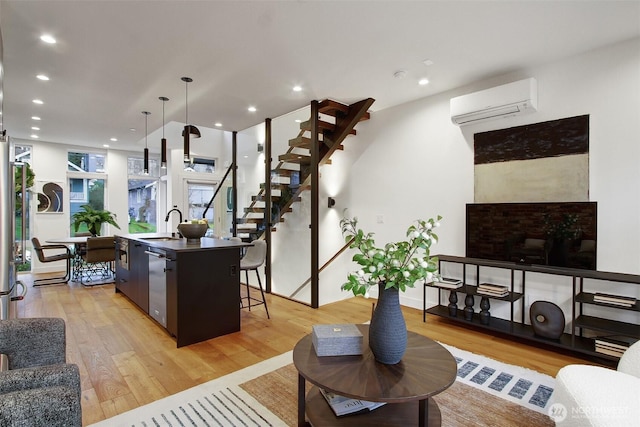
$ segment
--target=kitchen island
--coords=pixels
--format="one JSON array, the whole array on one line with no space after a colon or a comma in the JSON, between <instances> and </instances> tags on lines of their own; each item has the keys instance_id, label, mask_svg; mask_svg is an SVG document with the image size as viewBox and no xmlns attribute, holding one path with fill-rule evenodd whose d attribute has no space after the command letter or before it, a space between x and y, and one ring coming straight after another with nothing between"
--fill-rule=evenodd
<instances>
[{"instance_id":1,"label":"kitchen island","mask_svg":"<svg viewBox=\"0 0 640 427\"><path fill-rule=\"evenodd\" d=\"M122 234L116 236L116 292L122 293L175 337L179 347L195 343L240 330L240 253L242 248L251 244L204 237L194 244L169 233Z\"/></svg>"}]
</instances>

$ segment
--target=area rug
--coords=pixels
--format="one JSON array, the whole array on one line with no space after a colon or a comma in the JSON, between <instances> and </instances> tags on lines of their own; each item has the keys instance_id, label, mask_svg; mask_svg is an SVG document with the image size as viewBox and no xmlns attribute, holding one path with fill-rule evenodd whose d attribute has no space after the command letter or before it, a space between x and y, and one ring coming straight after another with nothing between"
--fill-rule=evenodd
<instances>
[{"instance_id":1,"label":"area rug","mask_svg":"<svg viewBox=\"0 0 640 427\"><path fill-rule=\"evenodd\" d=\"M192 388L93 425L94 427L131 426L274 426L295 426L297 422L297 372L292 363L292 351ZM442 426L554 426L553 421L547 415L555 379L534 371L501 362L445 345L455 358L458 365L458 374L455 384L435 397L442 412Z\"/></svg>"}]
</instances>

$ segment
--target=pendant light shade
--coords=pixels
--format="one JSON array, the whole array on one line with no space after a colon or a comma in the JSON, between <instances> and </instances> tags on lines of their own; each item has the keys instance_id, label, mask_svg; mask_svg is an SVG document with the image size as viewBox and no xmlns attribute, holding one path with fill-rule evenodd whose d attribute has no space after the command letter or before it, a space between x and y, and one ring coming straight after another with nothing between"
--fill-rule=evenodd
<instances>
[{"instance_id":1,"label":"pendant light shade","mask_svg":"<svg viewBox=\"0 0 640 427\"><path fill-rule=\"evenodd\" d=\"M194 126L189 124L188 119L188 84L194 80L189 77L182 77L181 80L185 82L185 125L182 134L184 142L184 162L190 162L190 138L193 134L194 139L202 137L198 128Z\"/></svg>"},{"instance_id":2,"label":"pendant light shade","mask_svg":"<svg viewBox=\"0 0 640 427\"><path fill-rule=\"evenodd\" d=\"M149 172L149 152L147 142L147 133L148 135L147 127L148 117L151 113L147 111L144 111L141 113L145 115L145 138L144 159L143 174L148 176Z\"/></svg>"},{"instance_id":3,"label":"pendant light shade","mask_svg":"<svg viewBox=\"0 0 640 427\"><path fill-rule=\"evenodd\" d=\"M158 97L162 102L162 128L161 151L161 156L160 169L166 169L167 165L167 146L166 139L164 134L165 122L165 102L169 100L167 97Z\"/></svg>"}]
</instances>

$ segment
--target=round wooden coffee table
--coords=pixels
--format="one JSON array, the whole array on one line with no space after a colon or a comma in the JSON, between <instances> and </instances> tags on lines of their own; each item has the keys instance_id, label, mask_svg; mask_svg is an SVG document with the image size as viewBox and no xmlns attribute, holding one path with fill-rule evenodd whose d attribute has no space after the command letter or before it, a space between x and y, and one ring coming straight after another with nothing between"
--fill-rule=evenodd
<instances>
[{"instance_id":1,"label":"round wooden coffee table","mask_svg":"<svg viewBox=\"0 0 640 427\"><path fill-rule=\"evenodd\" d=\"M315 427L322 426L405 426L409 425L428 426L441 426L440 411L435 401L429 398L445 390L456 380L457 364L452 355L441 345L430 339L412 332L408 332L407 350L401 362L395 365L386 365L376 362L369 348L368 341L368 325L357 325L364 337L364 353L360 356L333 356L317 357L313 347L311 335L307 335L298 342L293 351L293 360L298 373L298 426L308 425L306 419ZM318 387L347 397L378 402L389 403L369 413L340 417L336 417L326 401L319 391ZM307 395L305 392L305 380L315 385Z\"/></svg>"}]
</instances>

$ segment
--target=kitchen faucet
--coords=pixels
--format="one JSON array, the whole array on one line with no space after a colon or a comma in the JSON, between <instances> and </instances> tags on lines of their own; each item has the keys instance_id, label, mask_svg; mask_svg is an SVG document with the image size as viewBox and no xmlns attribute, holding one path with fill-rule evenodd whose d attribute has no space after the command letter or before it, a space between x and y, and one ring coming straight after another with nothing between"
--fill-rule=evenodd
<instances>
[{"instance_id":1,"label":"kitchen faucet","mask_svg":"<svg viewBox=\"0 0 640 427\"><path fill-rule=\"evenodd\" d=\"M181 211L177 208L177 205L174 205L172 209L168 211L167 216L166 214L165 222L168 222L170 217L170 214L175 211L176 212L179 214L179 223L182 223L182 215Z\"/></svg>"}]
</instances>

